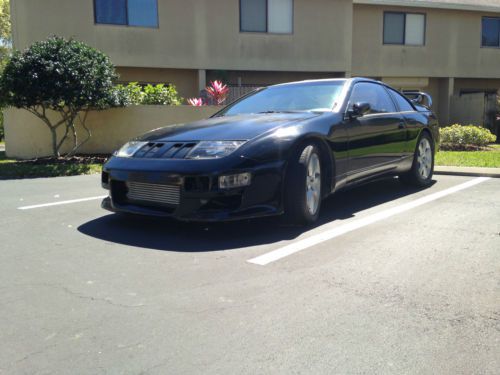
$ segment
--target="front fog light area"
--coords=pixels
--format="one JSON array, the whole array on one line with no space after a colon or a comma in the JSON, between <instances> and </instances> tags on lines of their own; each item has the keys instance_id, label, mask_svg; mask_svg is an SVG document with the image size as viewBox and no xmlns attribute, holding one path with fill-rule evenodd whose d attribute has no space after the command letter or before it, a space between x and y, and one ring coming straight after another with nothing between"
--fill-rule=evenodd
<instances>
[{"instance_id":1,"label":"front fog light area","mask_svg":"<svg viewBox=\"0 0 500 375\"><path fill-rule=\"evenodd\" d=\"M242 187L250 185L251 181L251 174L249 173L240 173L242 174L237 174L222 176L219 177L219 188L222 189L228 189Z\"/></svg>"}]
</instances>

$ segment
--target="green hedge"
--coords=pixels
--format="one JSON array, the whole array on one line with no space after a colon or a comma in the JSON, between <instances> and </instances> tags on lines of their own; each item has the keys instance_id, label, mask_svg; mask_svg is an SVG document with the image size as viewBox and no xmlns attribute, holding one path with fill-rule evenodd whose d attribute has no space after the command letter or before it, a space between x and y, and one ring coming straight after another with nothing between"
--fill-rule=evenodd
<instances>
[{"instance_id":1,"label":"green hedge","mask_svg":"<svg viewBox=\"0 0 500 375\"><path fill-rule=\"evenodd\" d=\"M161 84L153 85L149 84L143 87L136 82L132 82L127 85L117 85L115 88L120 104L125 106L134 105L180 105L183 99L179 95L174 85L169 85Z\"/></svg>"},{"instance_id":2,"label":"green hedge","mask_svg":"<svg viewBox=\"0 0 500 375\"><path fill-rule=\"evenodd\" d=\"M489 131L488 129L473 125L463 126L459 124L456 124L440 129L440 148L443 150L477 150L483 148L489 144L496 141L496 136Z\"/></svg>"}]
</instances>

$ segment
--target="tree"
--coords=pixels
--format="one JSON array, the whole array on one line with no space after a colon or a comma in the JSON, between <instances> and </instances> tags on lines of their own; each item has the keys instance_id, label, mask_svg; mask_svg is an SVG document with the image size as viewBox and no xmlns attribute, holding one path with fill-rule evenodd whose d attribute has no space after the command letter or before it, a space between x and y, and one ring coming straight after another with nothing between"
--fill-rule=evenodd
<instances>
[{"instance_id":1,"label":"tree","mask_svg":"<svg viewBox=\"0 0 500 375\"><path fill-rule=\"evenodd\" d=\"M71 136L74 146L68 155L73 155L83 144L89 140L92 134L85 124L88 112L92 110L99 110L121 105L113 86L113 81L117 78L114 67L107 56L101 52L81 42L72 39L68 40L58 37L52 37L47 40L35 43L23 52L15 51L8 62L0 79L0 101L9 106L26 109L42 120L51 132L53 156L59 157L61 147L67 139ZM80 142L76 129L78 121L86 132L86 138ZM47 110L52 110L58 112L58 118L52 121ZM62 127L63 131L57 131Z\"/></svg>"},{"instance_id":2,"label":"tree","mask_svg":"<svg viewBox=\"0 0 500 375\"><path fill-rule=\"evenodd\" d=\"M12 41L11 32L10 11L10 7L9 0L0 0L0 73L2 70L6 63L11 52Z\"/></svg>"},{"instance_id":3,"label":"tree","mask_svg":"<svg viewBox=\"0 0 500 375\"><path fill-rule=\"evenodd\" d=\"M10 12L10 7L9 0L0 0L0 75L6 64L11 53L12 45L11 31ZM2 103L0 103L0 141L4 138L3 120Z\"/></svg>"}]
</instances>

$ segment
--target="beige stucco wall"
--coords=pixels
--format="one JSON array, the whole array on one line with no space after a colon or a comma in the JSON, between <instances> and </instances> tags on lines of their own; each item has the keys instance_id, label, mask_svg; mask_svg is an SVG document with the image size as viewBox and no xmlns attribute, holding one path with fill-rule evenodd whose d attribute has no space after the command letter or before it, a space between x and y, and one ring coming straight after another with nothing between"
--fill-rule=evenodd
<instances>
[{"instance_id":1,"label":"beige stucco wall","mask_svg":"<svg viewBox=\"0 0 500 375\"><path fill-rule=\"evenodd\" d=\"M94 25L93 0L16 0L12 2L13 32L14 46L24 48L33 42L54 34L68 37L73 36L109 54L115 65L125 67L142 67L200 69L260 70L283 71L337 71L342 72L350 70L352 41L352 0L294 0L294 30L292 35L283 35L239 32L239 0L158 0L159 16L159 29L101 25Z\"/></svg>"},{"instance_id":2,"label":"beige stucco wall","mask_svg":"<svg viewBox=\"0 0 500 375\"><path fill-rule=\"evenodd\" d=\"M344 73L324 72L293 72L271 71L224 71L224 81L230 84L238 84L240 78L241 84L258 85L270 85L294 81L297 81L311 79L320 79L344 77ZM209 71L207 74L207 81L219 79L220 75L218 71Z\"/></svg>"},{"instance_id":3,"label":"beige stucco wall","mask_svg":"<svg viewBox=\"0 0 500 375\"><path fill-rule=\"evenodd\" d=\"M175 85L179 94L184 98L188 98L198 96L199 92L198 87L198 70L181 69L149 68L118 67L117 72L119 75L119 82L126 82L157 83L169 83Z\"/></svg>"},{"instance_id":4,"label":"beige stucco wall","mask_svg":"<svg viewBox=\"0 0 500 375\"><path fill-rule=\"evenodd\" d=\"M479 93L475 94L470 94L461 96L457 95L452 96L450 103L451 109L450 124L457 123L465 125L469 124L480 125L484 125L484 119L485 97L483 93Z\"/></svg>"},{"instance_id":5,"label":"beige stucco wall","mask_svg":"<svg viewBox=\"0 0 500 375\"><path fill-rule=\"evenodd\" d=\"M361 5L354 5L352 72L356 75L388 77L433 77L496 78L500 77L500 49L490 48L481 48L481 17L489 15L500 16L500 13L493 14L489 13L439 9ZM383 45L383 11L417 12L426 14L426 46L413 46Z\"/></svg>"},{"instance_id":6,"label":"beige stucco wall","mask_svg":"<svg viewBox=\"0 0 500 375\"><path fill-rule=\"evenodd\" d=\"M189 122L207 118L216 112L221 107L207 106L203 107L181 106L133 106L126 108L121 108L89 113L87 123L93 134L92 139L81 148L81 153L111 153L129 140L148 131L167 125ZM8 109L5 113L5 122L6 152L9 157L24 159L51 155L51 144L50 131L43 122L27 111L20 109ZM67 142L63 150L67 152L71 146ZM50 116L54 119L55 114L51 112ZM79 129L80 137L84 133Z\"/></svg>"}]
</instances>

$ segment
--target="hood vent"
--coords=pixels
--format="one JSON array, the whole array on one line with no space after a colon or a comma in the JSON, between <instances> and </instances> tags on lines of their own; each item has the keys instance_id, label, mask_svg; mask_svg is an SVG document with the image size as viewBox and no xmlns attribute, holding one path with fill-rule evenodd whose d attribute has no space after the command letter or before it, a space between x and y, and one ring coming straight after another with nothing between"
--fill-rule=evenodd
<instances>
[{"instance_id":1,"label":"hood vent","mask_svg":"<svg viewBox=\"0 0 500 375\"><path fill-rule=\"evenodd\" d=\"M163 159L161 158L170 159L184 159L191 150L196 146L197 142L150 142L140 149L134 156L134 158L148 158Z\"/></svg>"}]
</instances>

